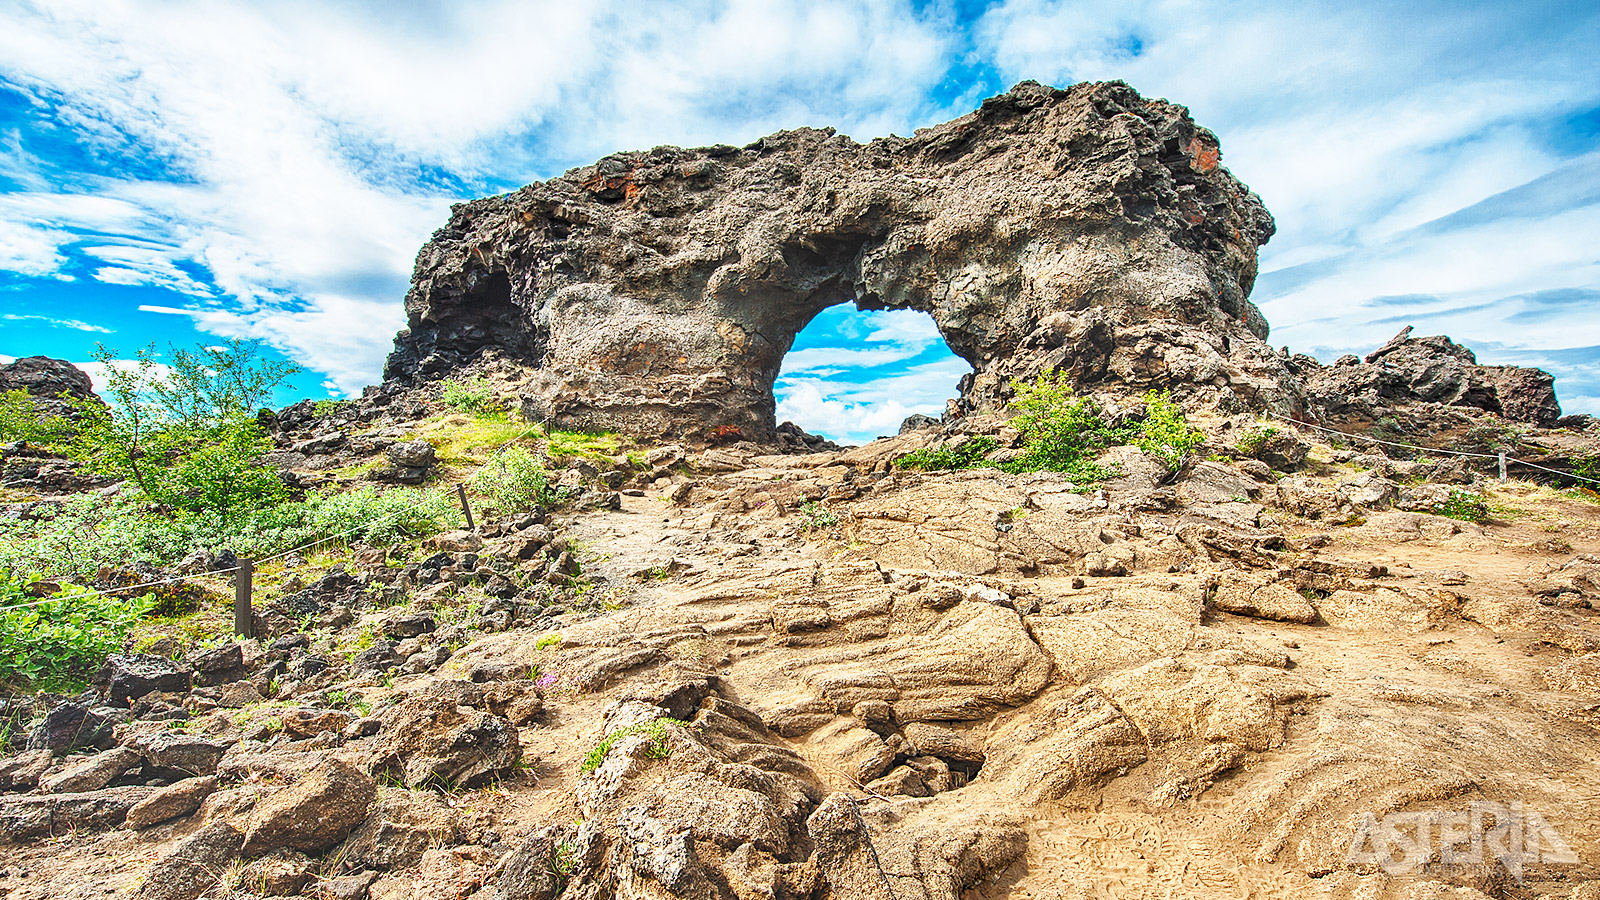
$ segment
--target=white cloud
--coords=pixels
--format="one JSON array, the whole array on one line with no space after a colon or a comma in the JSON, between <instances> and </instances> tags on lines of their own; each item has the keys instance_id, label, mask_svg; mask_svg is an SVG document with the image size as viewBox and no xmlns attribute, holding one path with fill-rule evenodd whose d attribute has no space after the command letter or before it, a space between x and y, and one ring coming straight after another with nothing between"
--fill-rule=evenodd
<instances>
[{"instance_id":1,"label":"white cloud","mask_svg":"<svg viewBox=\"0 0 1600 900\"><path fill-rule=\"evenodd\" d=\"M0 316L0 320L20 322L37 322L56 327L60 327L87 332L106 333L111 333L113 329L72 319L63 319L40 315L24 314L6 314Z\"/></svg>"},{"instance_id":2,"label":"white cloud","mask_svg":"<svg viewBox=\"0 0 1600 900\"><path fill-rule=\"evenodd\" d=\"M955 396L957 382L972 369L961 359L949 357L936 362L913 366L903 374L889 377L847 379L781 376L776 387L778 420L790 420L803 428L847 442L867 442L881 435L896 433L901 422L909 415L917 413L939 417L945 410L945 400Z\"/></svg>"},{"instance_id":3,"label":"white cloud","mask_svg":"<svg viewBox=\"0 0 1600 900\"><path fill-rule=\"evenodd\" d=\"M989 5L976 24L957 24L953 4L884 0L693 0L672 4L495 0L457 4L174 2L59 0L0 12L0 74L84 146L85 171L60 171L15 135L0 135L0 173L21 189L0 196L0 270L28 277L88 278L169 289L198 326L219 334L260 336L352 391L375 378L400 318L405 279L416 251L459 195L534 179L618 149L746 141L779 128L832 124L862 140L967 112L978 88L944 89L953 72L992 64L1005 82L1123 78L1145 93L1185 103L1222 138L1226 163L1265 198L1281 229L1263 253L1262 304L1281 337L1303 347L1393 331L1378 319L1418 306L1374 306L1374 299L1415 292L1450 308L1558 287L1595 286L1592 205L1514 227L1483 223L1430 232L1427 223L1559 169L1572 153L1546 141L1546 125L1600 104L1592 57L1600 16L1556 7L1141 0L1118 4L1009 0ZM890 318L857 347L791 353L783 372L832 379L841 365L903 365L938 337L925 318ZM1461 314L1462 326L1497 333L1507 321L1494 311ZM1517 330L1527 344L1563 337L1563 320Z\"/></svg>"},{"instance_id":4,"label":"white cloud","mask_svg":"<svg viewBox=\"0 0 1600 900\"><path fill-rule=\"evenodd\" d=\"M6 221L0 218L0 270L32 277L61 277L61 267L66 264L66 258L61 252L61 246L71 240L71 235L60 230L40 226L24 221Z\"/></svg>"},{"instance_id":5,"label":"white cloud","mask_svg":"<svg viewBox=\"0 0 1600 900\"><path fill-rule=\"evenodd\" d=\"M109 386L108 372L112 370L133 371L139 367L139 362L135 360L122 359L110 361L109 365L96 361L70 363L90 376L95 392L103 394ZM157 378L164 378L171 374L171 367L166 364L156 363L149 368L150 374Z\"/></svg>"}]
</instances>

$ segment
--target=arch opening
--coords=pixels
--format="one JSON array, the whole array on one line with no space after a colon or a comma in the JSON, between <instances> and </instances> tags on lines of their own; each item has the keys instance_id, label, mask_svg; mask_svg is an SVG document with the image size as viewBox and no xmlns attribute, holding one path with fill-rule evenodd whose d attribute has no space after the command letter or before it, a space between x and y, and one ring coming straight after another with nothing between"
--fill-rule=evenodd
<instances>
[{"instance_id":1,"label":"arch opening","mask_svg":"<svg viewBox=\"0 0 1600 900\"><path fill-rule=\"evenodd\" d=\"M970 364L954 354L929 313L908 309L860 309L848 300L824 309L802 328L785 355L773 386L777 421L787 421L841 444L864 444L879 437L897 434L905 418L917 414L941 418L949 401L959 396L959 381L974 370Z\"/></svg>"}]
</instances>

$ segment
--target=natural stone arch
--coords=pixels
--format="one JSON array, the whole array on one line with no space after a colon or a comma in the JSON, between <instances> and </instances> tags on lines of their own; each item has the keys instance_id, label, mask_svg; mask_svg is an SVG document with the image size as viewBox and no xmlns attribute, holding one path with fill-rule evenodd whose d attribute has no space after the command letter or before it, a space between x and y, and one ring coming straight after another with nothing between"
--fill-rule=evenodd
<instances>
[{"instance_id":1,"label":"natural stone arch","mask_svg":"<svg viewBox=\"0 0 1600 900\"><path fill-rule=\"evenodd\" d=\"M1289 372L1264 343L1267 324L1247 298L1256 274L1256 252L1274 226L1259 200L1219 165L1218 141L1177 105L1143 98L1122 83L1083 84L1064 91L1025 82L966 116L916 134L859 144L826 128L780 132L747 146L621 153L513 193L461 204L420 254L406 304L411 326L398 336L385 376L404 381L437 377L490 350L535 366L524 411L566 425L694 437L727 425L760 439L774 429L772 383L796 334L823 308L851 299L862 309L917 309L931 314L949 347L976 370L960 386L963 410L992 410L1005 400L1011 378L1059 368L1083 386L1133 391L1158 386L1210 402L1288 405L1293 395Z\"/></svg>"}]
</instances>

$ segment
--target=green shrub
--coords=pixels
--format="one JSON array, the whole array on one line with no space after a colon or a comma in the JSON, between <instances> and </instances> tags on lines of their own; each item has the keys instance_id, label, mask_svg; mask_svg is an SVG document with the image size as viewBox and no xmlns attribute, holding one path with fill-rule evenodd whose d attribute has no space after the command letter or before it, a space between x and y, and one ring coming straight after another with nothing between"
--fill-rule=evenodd
<instances>
[{"instance_id":1,"label":"green shrub","mask_svg":"<svg viewBox=\"0 0 1600 900\"><path fill-rule=\"evenodd\" d=\"M925 448L913 451L902 456L896 463L902 468L924 470L945 470L978 468L990 465L985 456L999 447L999 442L991 436L978 436L952 447Z\"/></svg>"},{"instance_id":2,"label":"green shrub","mask_svg":"<svg viewBox=\"0 0 1600 900\"><path fill-rule=\"evenodd\" d=\"M1254 426L1242 436L1236 446L1236 450L1243 456L1255 458L1279 432L1276 427L1262 424Z\"/></svg>"},{"instance_id":3,"label":"green shrub","mask_svg":"<svg viewBox=\"0 0 1600 900\"><path fill-rule=\"evenodd\" d=\"M136 623L149 609L148 598L120 599L103 596L88 596L80 589L68 588L55 595L56 599L33 606L0 611L0 680L25 683L30 686L82 681L99 668L109 654L119 649ZM11 606L31 602L26 581L7 575L0 575L0 606Z\"/></svg>"},{"instance_id":4,"label":"green shrub","mask_svg":"<svg viewBox=\"0 0 1600 900\"><path fill-rule=\"evenodd\" d=\"M1098 403L1091 398L1078 398L1073 395L1071 382L1064 373L1040 373L1034 381L1019 383L1010 406L1017 413L1011 422L1023 435L1023 456L1000 467L1008 472L1055 471L1082 485L1096 483L1114 475L1113 471L1096 463L1094 459L1105 449L1127 443L1135 431L1129 426L1114 426L1107 422Z\"/></svg>"},{"instance_id":5,"label":"green shrub","mask_svg":"<svg viewBox=\"0 0 1600 900\"><path fill-rule=\"evenodd\" d=\"M1117 474L1094 460L1106 449L1131 443L1160 460L1170 472L1177 471L1204 442L1204 434L1188 424L1181 408L1164 392L1150 391L1143 396L1146 417L1137 424L1112 425L1095 399L1075 397L1069 377L1061 373L1042 373L1031 382L1017 382L1010 408L1015 414L1011 422L1023 435L1023 453L1017 458L994 466L1010 473L1058 471L1083 488ZM983 435L958 446L913 451L897 459L898 466L914 469L958 469L991 466L984 457L999 446L994 439Z\"/></svg>"},{"instance_id":6,"label":"green shrub","mask_svg":"<svg viewBox=\"0 0 1600 900\"><path fill-rule=\"evenodd\" d=\"M503 514L525 510L537 506L557 506L562 500L562 492L551 484L548 474L539 458L524 448L512 446L507 448L489 460L480 471L471 478L470 487L488 499L495 510Z\"/></svg>"},{"instance_id":7,"label":"green shrub","mask_svg":"<svg viewBox=\"0 0 1600 900\"><path fill-rule=\"evenodd\" d=\"M186 512L215 512L227 518L284 501L287 493L275 470L262 464L261 456L273 446L253 417L277 386L300 369L295 364L258 360L259 342L230 340L217 347L200 347L193 351L171 348L166 365L156 361L153 345L137 353L131 367L116 365L116 352L100 345L92 355L106 368L108 407L89 400L75 402L81 419L66 441L66 450L103 475L132 481L155 503Z\"/></svg>"},{"instance_id":8,"label":"green shrub","mask_svg":"<svg viewBox=\"0 0 1600 900\"><path fill-rule=\"evenodd\" d=\"M377 546L391 546L409 538L425 537L462 524L461 511L452 496L439 489L398 487L379 492L372 486L363 486L352 491L319 495L304 503L306 541L352 532L343 540L354 541L359 540Z\"/></svg>"},{"instance_id":9,"label":"green shrub","mask_svg":"<svg viewBox=\"0 0 1600 900\"><path fill-rule=\"evenodd\" d=\"M1146 393L1142 399L1146 407L1146 417L1139 425L1132 443L1143 452L1155 457L1165 465L1169 473L1178 471L1188 459L1204 442L1204 434L1188 424L1181 407L1172 401L1168 393L1152 391Z\"/></svg>"},{"instance_id":10,"label":"green shrub","mask_svg":"<svg viewBox=\"0 0 1600 900\"><path fill-rule=\"evenodd\" d=\"M449 379L442 382L442 400L444 404L459 411L475 415L492 415L504 411L504 406L496 399L493 387L486 379L478 377L470 379Z\"/></svg>"},{"instance_id":11,"label":"green shrub","mask_svg":"<svg viewBox=\"0 0 1600 900\"><path fill-rule=\"evenodd\" d=\"M0 442L6 443L22 441L41 446L55 446L62 442L71 431L69 424L61 417L41 415L33 397L24 390L17 389L0 393Z\"/></svg>"},{"instance_id":12,"label":"green shrub","mask_svg":"<svg viewBox=\"0 0 1600 900\"><path fill-rule=\"evenodd\" d=\"M808 501L801 505L799 511L805 520L801 526L801 531L808 533L812 531L827 529L839 523L838 515L832 510L815 501Z\"/></svg>"}]
</instances>

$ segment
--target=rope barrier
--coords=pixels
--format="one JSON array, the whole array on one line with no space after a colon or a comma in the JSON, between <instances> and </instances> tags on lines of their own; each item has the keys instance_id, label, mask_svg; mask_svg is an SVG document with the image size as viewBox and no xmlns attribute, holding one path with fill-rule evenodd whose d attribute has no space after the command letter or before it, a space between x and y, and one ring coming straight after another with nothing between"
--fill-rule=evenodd
<instances>
[{"instance_id":1,"label":"rope barrier","mask_svg":"<svg viewBox=\"0 0 1600 900\"><path fill-rule=\"evenodd\" d=\"M1350 433L1280 415L1267 410L1264 415L1298 426L1305 427L1351 439L1364 440L1385 445L1421 451L1426 453L1499 460L1502 456L1498 454L1486 454L1427 447L1385 440L1365 435ZM1542 466L1523 460L1507 456L1504 462L1513 463L1564 477L1600 485L1600 479L1591 478Z\"/></svg>"},{"instance_id":2,"label":"rope barrier","mask_svg":"<svg viewBox=\"0 0 1600 900\"><path fill-rule=\"evenodd\" d=\"M126 592L172 584L204 577L234 573L240 568L236 566L227 568L181 576L124 587L117 587L38 600L22 604L0 607L0 612L4 612L58 602ZM345 531L309 542L255 562L256 566L281 559L308 549L355 534L395 518L410 510L400 509L385 516L368 520ZM498 445L478 468L452 486L460 488L482 473L497 456L513 443L524 438L545 426L551 417L547 416L523 431Z\"/></svg>"}]
</instances>

